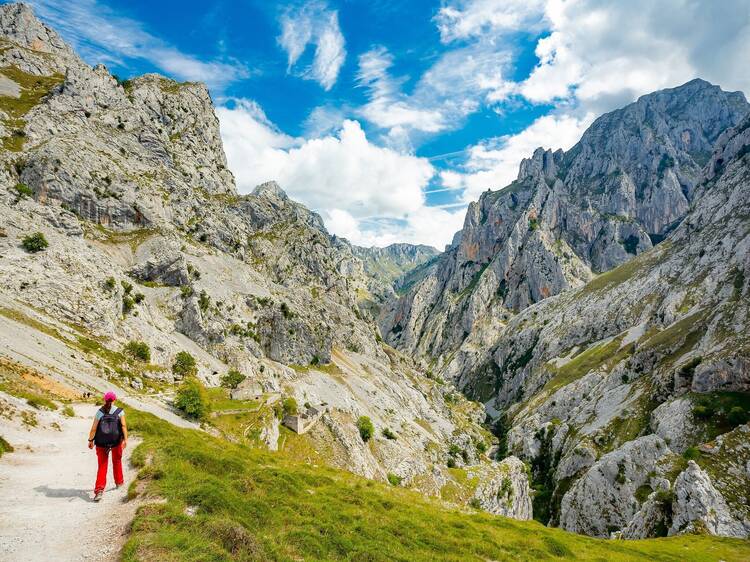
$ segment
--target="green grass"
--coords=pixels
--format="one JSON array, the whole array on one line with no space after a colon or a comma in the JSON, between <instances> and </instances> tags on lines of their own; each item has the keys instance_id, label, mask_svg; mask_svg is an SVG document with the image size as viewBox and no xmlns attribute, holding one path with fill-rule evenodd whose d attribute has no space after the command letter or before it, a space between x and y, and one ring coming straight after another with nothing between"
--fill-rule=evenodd
<instances>
[{"instance_id":1,"label":"green grass","mask_svg":"<svg viewBox=\"0 0 750 562\"><path fill-rule=\"evenodd\" d=\"M599 368L603 368L608 371L621 360L627 357L632 351L632 344L620 349L624 334L607 342L596 344L581 352L569 361L560 367L556 367L548 362L547 367L554 372L554 376L546 383L544 390L551 393L567 385L584 376L593 370Z\"/></svg>"},{"instance_id":2,"label":"green grass","mask_svg":"<svg viewBox=\"0 0 750 562\"><path fill-rule=\"evenodd\" d=\"M25 116L33 107L37 106L50 91L65 79L60 73L48 77L29 74L14 66L10 66L0 69L0 73L19 85L20 93L18 98L10 96L0 96L0 108L7 116L4 120L4 124L11 134L1 140L4 149L15 152L21 151L25 142L25 135L24 130L26 125Z\"/></svg>"},{"instance_id":3,"label":"green grass","mask_svg":"<svg viewBox=\"0 0 750 562\"><path fill-rule=\"evenodd\" d=\"M521 522L485 514L470 514L447 508L412 491L367 480L342 471L299 463L285 456L234 445L200 432L176 428L150 415L129 409L129 425L143 440L133 453L133 461L140 469L139 482L130 487L132 492L166 499L165 503L144 504L138 511L123 553L123 560L180 560L203 561L238 560L403 560L543 560L563 557L582 560L741 560L750 557L750 545L747 541L696 536L640 541L607 541L571 534L532 522ZM198 508L194 516L184 513L187 506Z\"/></svg>"}]
</instances>

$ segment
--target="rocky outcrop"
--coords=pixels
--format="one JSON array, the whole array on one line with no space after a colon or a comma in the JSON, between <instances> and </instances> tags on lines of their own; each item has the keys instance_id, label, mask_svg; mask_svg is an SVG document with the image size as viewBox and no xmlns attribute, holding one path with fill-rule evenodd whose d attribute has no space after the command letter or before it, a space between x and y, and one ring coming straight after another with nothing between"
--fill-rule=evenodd
<instances>
[{"instance_id":1,"label":"rocky outcrop","mask_svg":"<svg viewBox=\"0 0 750 562\"><path fill-rule=\"evenodd\" d=\"M745 538L750 534L750 528L744 525L732 515L722 495L716 490L707 474L693 461L689 461L687 469L678 476L674 485L674 499L672 503L672 525L669 530L669 535L681 533L702 533L706 532L716 535Z\"/></svg>"},{"instance_id":2,"label":"rocky outcrop","mask_svg":"<svg viewBox=\"0 0 750 562\"><path fill-rule=\"evenodd\" d=\"M562 499L560 518L560 526L567 530L594 536L608 537L611 532L619 530L632 520L640 507L635 497L636 490L650 479L649 473L653 472L661 458L670 451L661 438L654 436L647 436L627 443L621 448L603 456L579 479L575 483Z\"/></svg>"},{"instance_id":3,"label":"rocky outcrop","mask_svg":"<svg viewBox=\"0 0 750 562\"><path fill-rule=\"evenodd\" d=\"M473 498L483 510L496 514L523 520L530 520L532 516L532 501L528 475L524 463L516 457L510 456L497 464L493 477L485 476L475 490Z\"/></svg>"}]
</instances>

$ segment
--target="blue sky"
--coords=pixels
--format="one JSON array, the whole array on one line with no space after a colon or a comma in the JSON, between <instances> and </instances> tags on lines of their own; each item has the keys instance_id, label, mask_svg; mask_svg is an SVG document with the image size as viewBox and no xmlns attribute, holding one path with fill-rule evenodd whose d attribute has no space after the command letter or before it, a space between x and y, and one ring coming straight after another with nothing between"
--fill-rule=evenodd
<instances>
[{"instance_id":1,"label":"blue sky","mask_svg":"<svg viewBox=\"0 0 750 562\"><path fill-rule=\"evenodd\" d=\"M38 15L62 34L89 64L102 62L122 78L155 71L180 80L200 80L208 83L220 119L226 152L240 192L248 192L260 181L275 179L295 198L321 213L329 230L364 245L383 245L400 240L443 246L461 226L467 204L487 188L500 189L515 177L519 161L538 146L569 149L594 117L655 89L677 85L700 75L729 89L749 90L745 62L750 59L750 14L747 0L721 2L680 0L618 2L614 0L322 0L283 2L257 1L31 0Z\"/></svg>"}]
</instances>

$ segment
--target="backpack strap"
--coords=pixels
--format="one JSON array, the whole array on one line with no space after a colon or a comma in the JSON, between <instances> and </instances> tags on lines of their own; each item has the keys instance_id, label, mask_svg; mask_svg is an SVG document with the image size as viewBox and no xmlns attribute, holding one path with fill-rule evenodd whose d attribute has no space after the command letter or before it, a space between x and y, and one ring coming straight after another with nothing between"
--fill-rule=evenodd
<instances>
[{"instance_id":1,"label":"backpack strap","mask_svg":"<svg viewBox=\"0 0 750 562\"><path fill-rule=\"evenodd\" d=\"M112 413L119 418L120 416L121 411L122 413L122 408L116 408L116 410Z\"/></svg>"}]
</instances>

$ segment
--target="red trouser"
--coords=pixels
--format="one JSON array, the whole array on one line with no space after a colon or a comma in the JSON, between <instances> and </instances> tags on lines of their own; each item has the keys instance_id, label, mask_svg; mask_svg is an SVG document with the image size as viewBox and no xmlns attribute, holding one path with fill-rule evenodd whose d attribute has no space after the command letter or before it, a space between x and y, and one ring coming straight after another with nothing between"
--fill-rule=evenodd
<instances>
[{"instance_id":1,"label":"red trouser","mask_svg":"<svg viewBox=\"0 0 750 562\"><path fill-rule=\"evenodd\" d=\"M94 491L96 493L104 491L106 484L106 480L108 464L109 448L96 446L96 451L98 463L98 468L96 482ZM120 485L124 483L122 464L122 443L111 448L113 469L115 484Z\"/></svg>"}]
</instances>

